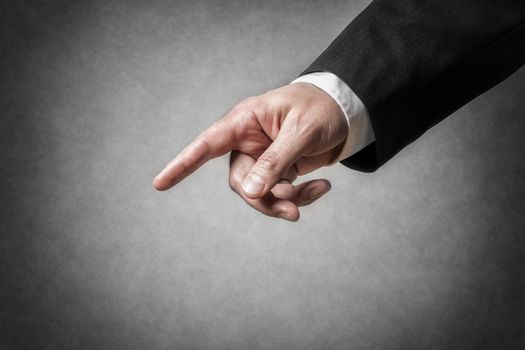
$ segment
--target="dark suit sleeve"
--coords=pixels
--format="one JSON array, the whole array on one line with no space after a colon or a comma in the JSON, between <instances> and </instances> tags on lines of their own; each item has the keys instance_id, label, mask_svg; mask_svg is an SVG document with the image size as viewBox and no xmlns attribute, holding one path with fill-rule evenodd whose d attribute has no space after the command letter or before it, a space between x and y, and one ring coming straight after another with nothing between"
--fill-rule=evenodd
<instances>
[{"instance_id":1,"label":"dark suit sleeve","mask_svg":"<svg viewBox=\"0 0 525 350\"><path fill-rule=\"evenodd\" d=\"M376 141L354 155L342 161L345 166L362 171L374 171L430 128L466 103L506 78L525 62L525 0L375 0L345 28L335 40L303 74L319 71L331 72L346 82L363 102L368 109Z\"/></svg>"}]
</instances>

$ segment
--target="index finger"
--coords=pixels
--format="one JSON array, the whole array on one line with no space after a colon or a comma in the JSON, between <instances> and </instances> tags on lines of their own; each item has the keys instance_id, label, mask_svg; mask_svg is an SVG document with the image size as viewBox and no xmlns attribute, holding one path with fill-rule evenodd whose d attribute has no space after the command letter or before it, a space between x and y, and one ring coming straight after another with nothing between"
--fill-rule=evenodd
<instances>
[{"instance_id":1,"label":"index finger","mask_svg":"<svg viewBox=\"0 0 525 350\"><path fill-rule=\"evenodd\" d=\"M190 144L169 163L165 167L153 180L153 186L160 191L166 190L178 183L195 171L209 160L223 155L228 152L233 148L234 142L233 133L234 125L226 116L220 119L194 139Z\"/></svg>"}]
</instances>

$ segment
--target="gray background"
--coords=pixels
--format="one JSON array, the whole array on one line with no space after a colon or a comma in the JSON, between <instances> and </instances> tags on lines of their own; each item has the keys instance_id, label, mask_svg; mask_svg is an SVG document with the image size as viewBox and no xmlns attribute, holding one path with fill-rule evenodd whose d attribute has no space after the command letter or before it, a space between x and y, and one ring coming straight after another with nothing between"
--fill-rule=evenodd
<instances>
[{"instance_id":1,"label":"gray background","mask_svg":"<svg viewBox=\"0 0 525 350\"><path fill-rule=\"evenodd\" d=\"M0 162L1 298L0 349L424 349L515 348L525 345L525 166L522 159L525 148L525 69L447 118L374 174L359 173L338 165L317 172L332 181L332 191L315 205L305 208L298 224L263 217L239 200L227 185L227 156L213 161L169 193L158 193L151 188L152 176L201 130L243 98L283 85L297 76L369 1L235 1L150 1L3 1L1 7L1 87Z\"/></svg>"}]
</instances>

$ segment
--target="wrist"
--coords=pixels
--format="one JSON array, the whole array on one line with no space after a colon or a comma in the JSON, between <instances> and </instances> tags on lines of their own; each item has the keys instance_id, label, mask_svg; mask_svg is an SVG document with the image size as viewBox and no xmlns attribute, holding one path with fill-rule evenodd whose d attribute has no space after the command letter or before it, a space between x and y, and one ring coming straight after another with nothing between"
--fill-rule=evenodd
<instances>
[{"instance_id":1,"label":"wrist","mask_svg":"<svg viewBox=\"0 0 525 350\"><path fill-rule=\"evenodd\" d=\"M357 95L351 89L348 85L334 74L327 72L317 72L304 75L294 80L291 84L304 83L308 83L314 85L327 94L336 102L343 113L346 120L346 134L344 143L341 152L335 161L339 161L349 157L374 141L375 139L367 109Z\"/></svg>"}]
</instances>

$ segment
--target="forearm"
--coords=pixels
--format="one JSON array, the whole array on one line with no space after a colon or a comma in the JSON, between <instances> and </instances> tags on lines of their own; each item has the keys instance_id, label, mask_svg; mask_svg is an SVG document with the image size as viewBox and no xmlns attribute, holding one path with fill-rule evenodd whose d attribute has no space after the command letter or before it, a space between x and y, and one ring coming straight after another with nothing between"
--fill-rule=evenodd
<instances>
[{"instance_id":1,"label":"forearm","mask_svg":"<svg viewBox=\"0 0 525 350\"><path fill-rule=\"evenodd\" d=\"M368 110L376 142L342 163L359 170L373 171L432 126L475 97L504 79L522 65L525 60L525 1L494 1L472 0L468 1L376 0L355 19L314 63L303 74L319 71L332 72L347 83L363 102Z\"/></svg>"}]
</instances>

